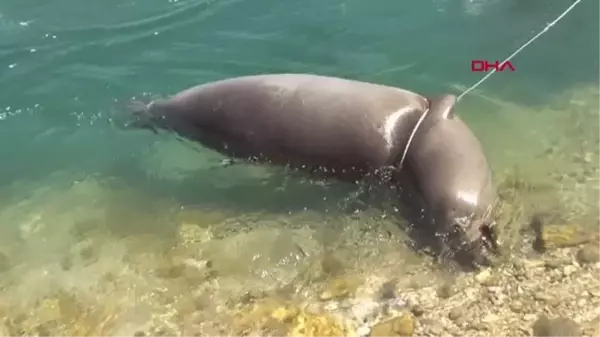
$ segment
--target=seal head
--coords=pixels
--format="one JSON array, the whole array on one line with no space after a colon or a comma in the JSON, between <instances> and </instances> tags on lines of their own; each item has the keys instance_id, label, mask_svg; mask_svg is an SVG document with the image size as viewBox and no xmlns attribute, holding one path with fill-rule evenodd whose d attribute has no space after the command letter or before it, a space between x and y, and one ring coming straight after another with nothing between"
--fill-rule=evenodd
<instances>
[{"instance_id":1,"label":"seal head","mask_svg":"<svg viewBox=\"0 0 600 337\"><path fill-rule=\"evenodd\" d=\"M407 161L417 182L417 187L432 216L435 230L443 243L442 256L450 256L476 265L487 264L491 262L489 253L497 250L497 243L492 216L494 197L494 190L491 180L491 173L480 142L466 125L454 112L455 96L446 95L430 100L429 110L415 133L415 138L408 149Z\"/></svg>"}]
</instances>

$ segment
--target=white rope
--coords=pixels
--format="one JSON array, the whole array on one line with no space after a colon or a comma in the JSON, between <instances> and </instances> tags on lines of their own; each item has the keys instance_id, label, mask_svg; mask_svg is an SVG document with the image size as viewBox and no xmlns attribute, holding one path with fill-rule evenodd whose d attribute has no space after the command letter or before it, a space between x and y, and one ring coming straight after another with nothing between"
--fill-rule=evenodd
<instances>
[{"instance_id":1,"label":"white rope","mask_svg":"<svg viewBox=\"0 0 600 337\"><path fill-rule=\"evenodd\" d=\"M427 115L429 111L429 109L428 109L423 112L423 113L415 125L409 138L407 142L401 159L399 163L399 169L403 168L403 163L407 154L410 145L415 135L417 130Z\"/></svg>"},{"instance_id":2,"label":"white rope","mask_svg":"<svg viewBox=\"0 0 600 337\"><path fill-rule=\"evenodd\" d=\"M550 23L541 31L524 44L500 64L503 64L509 61L515 56L519 53L530 44L546 32L559 21L569 12L577 5L583 0L576 0L558 17ZM498 67L495 67L493 71L487 74L480 80L472 86L467 89L461 94L457 98L457 102L465 95L479 86L493 74L496 72Z\"/></svg>"}]
</instances>

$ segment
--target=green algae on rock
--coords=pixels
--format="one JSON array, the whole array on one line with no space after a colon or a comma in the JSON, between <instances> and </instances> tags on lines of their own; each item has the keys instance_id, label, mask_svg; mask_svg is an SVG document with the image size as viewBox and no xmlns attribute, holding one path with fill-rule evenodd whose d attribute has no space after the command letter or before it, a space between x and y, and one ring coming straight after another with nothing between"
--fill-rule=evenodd
<instances>
[{"instance_id":1,"label":"green algae on rock","mask_svg":"<svg viewBox=\"0 0 600 337\"><path fill-rule=\"evenodd\" d=\"M308 336L345 336L354 334L343 326L329 314L310 312L293 303L270 298L257 303L249 309L242 311L236 318L234 331L242 335L247 335L258 334L272 336L282 335L291 337Z\"/></svg>"},{"instance_id":2,"label":"green algae on rock","mask_svg":"<svg viewBox=\"0 0 600 337\"><path fill-rule=\"evenodd\" d=\"M360 284L359 279L353 276L336 277L328 283L325 287L324 291L320 294L319 298L324 301L334 299L339 299L347 297L354 293Z\"/></svg>"},{"instance_id":3,"label":"green algae on rock","mask_svg":"<svg viewBox=\"0 0 600 337\"><path fill-rule=\"evenodd\" d=\"M539 239L545 250L546 249L552 249L568 247L572 247L598 240L598 232L589 226L584 226L577 224L570 224L566 225L560 224L549 224L543 226L541 232Z\"/></svg>"},{"instance_id":4,"label":"green algae on rock","mask_svg":"<svg viewBox=\"0 0 600 337\"><path fill-rule=\"evenodd\" d=\"M383 322L377 324L371 329L370 336L376 337L391 336L413 336L415 325L413 316L409 312L404 314L387 320Z\"/></svg>"},{"instance_id":5,"label":"green algae on rock","mask_svg":"<svg viewBox=\"0 0 600 337\"><path fill-rule=\"evenodd\" d=\"M347 336L348 334L330 315L323 315L308 313L303 311L298 315L297 315L293 323L293 326L287 335L291 337L312 336L316 337L319 336Z\"/></svg>"},{"instance_id":6,"label":"green algae on rock","mask_svg":"<svg viewBox=\"0 0 600 337\"><path fill-rule=\"evenodd\" d=\"M209 227L203 227L199 225L191 223L182 223L178 229L178 234L179 244L184 245L184 246L196 243L202 243L212 239L212 233Z\"/></svg>"}]
</instances>

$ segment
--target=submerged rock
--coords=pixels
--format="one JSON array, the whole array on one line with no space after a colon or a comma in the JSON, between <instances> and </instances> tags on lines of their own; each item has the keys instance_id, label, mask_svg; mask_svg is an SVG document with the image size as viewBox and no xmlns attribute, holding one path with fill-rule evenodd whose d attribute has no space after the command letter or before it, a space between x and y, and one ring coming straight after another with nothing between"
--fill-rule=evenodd
<instances>
[{"instance_id":1,"label":"submerged rock","mask_svg":"<svg viewBox=\"0 0 600 337\"><path fill-rule=\"evenodd\" d=\"M539 230L536 230L537 234L536 241L537 251L543 251L552 249L576 246L598 240L598 233L589 227L573 224L566 225L548 224L546 225L540 225Z\"/></svg>"},{"instance_id":2,"label":"submerged rock","mask_svg":"<svg viewBox=\"0 0 600 337\"><path fill-rule=\"evenodd\" d=\"M347 335L343 328L331 317L327 315L322 315L310 314L303 312L296 316L293 322L293 326L287 336L301 337L299 336L345 336Z\"/></svg>"},{"instance_id":3,"label":"submerged rock","mask_svg":"<svg viewBox=\"0 0 600 337\"><path fill-rule=\"evenodd\" d=\"M100 310L87 306L79 301L74 294L59 289L54 295L41 299L31 310L28 314L21 314L11 313L11 316L6 315L5 320L6 325L11 335L35 335L39 336L62 335L74 336L77 335L107 335L110 324L115 316L111 306L112 302L108 301L104 307Z\"/></svg>"},{"instance_id":4,"label":"submerged rock","mask_svg":"<svg viewBox=\"0 0 600 337\"><path fill-rule=\"evenodd\" d=\"M595 243L589 243L584 246L577 251L576 257L579 263L583 264L590 263L595 263L600 261L600 247Z\"/></svg>"},{"instance_id":5,"label":"submerged rock","mask_svg":"<svg viewBox=\"0 0 600 337\"><path fill-rule=\"evenodd\" d=\"M385 283L384 283L379 290L379 294L380 299L385 300L392 299L397 297L396 290L396 286L395 281L389 281Z\"/></svg>"},{"instance_id":6,"label":"submerged rock","mask_svg":"<svg viewBox=\"0 0 600 337\"><path fill-rule=\"evenodd\" d=\"M373 327L371 331L370 336L413 336L414 330L415 328L414 319L411 314L405 313L404 315L398 316L377 324Z\"/></svg>"},{"instance_id":7,"label":"submerged rock","mask_svg":"<svg viewBox=\"0 0 600 337\"><path fill-rule=\"evenodd\" d=\"M212 238L212 233L209 228L203 227L199 225L191 223L182 223L179 227L178 233L178 237L179 243L185 246L196 243L202 243L208 241Z\"/></svg>"},{"instance_id":8,"label":"submerged rock","mask_svg":"<svg viewBox=\"0 0 600 337\"><path fill-rule=\"evenodd\" d=\"M309 261L308 257L315 255L321 246L311 238L311 232L306 230L297 230L266 228L260 228L247 233L241 233L221 240L210 240L201 246L201 259L211 262L213 270L220 275L226 276L255 277L261 280L268 281L272 284L279 283L289 283Z\"/></svg>"},{"instance_id":9,"label":"submerged rock","mask_svg":"<svg viewBox=\"0 0 600 337\"><path fill-rule=\"evenodd\" d=\"M533 327L533 336L581 336L581 330L580 325L568 318L560 317L550 319L546 316L542 315L534 322Z\"/></svg>"},{"instance_id":10,"label":"submerged rock","mask_svg":"<svg viewBox=\"0 0 600 337\"><path fill-rule=\"evenodd\" d=\"M162 278L167 278L165 279L184 277L189 280L194 280L197 282L203 281L211 276L210 269L209 270L210 264L205 261L200 261L193 259L184 259L186 260L175 261L163 265L156 269L156 275Z\"/></svg>"},{"instance_id":11,"label":"submerged rock","mask_svg":"<svg viewBox=\"0 0 600 337\"><path fill-rule=\"evenodd\" d=\"M323 292L320 294L319 299L324 300L339 299L350 296L351 294L355 292L359 285L358 279L351 277L338 277L330 282L325 288Z\"/></svg>"},{"instance_id":12,"label":"submerged rock","mask_svg":"<svg viewBox=\"0 0 600 337\"><path fill-rule=\"evenodd\" d=\"M245 335L252 334L279 336L341 336L354 335L354 332L346 328L330 315L321 313L310 312L292 303L286 303L272 299L268 299L254 305L250 310L242 311L236 320L236 325L235 332Z\"/></svg>"},{"instance_id":13,"label":"submerged rock","mask_svg":"<svg viewBox=\"0 0 600 337\"><path fill-rule=\"evenodd\" d=\"M442 299L446 299L452 297L456 292L455 285L453 281L447 281L442 284L437 288L436 293L438 297Z\"/></svg>"},{"instance_id":14,"label":"submerged rock","mask_svg":"<svg viewBox=\"0 0 600 337\"><path fill-rule=\"evenodd\" d=\"M321 270L325 275L336 276L340 275L344 271L344 266L343 262L338 259L334 254L330 252L326 252L321 260Z\"/></svg>"}]
</instances>

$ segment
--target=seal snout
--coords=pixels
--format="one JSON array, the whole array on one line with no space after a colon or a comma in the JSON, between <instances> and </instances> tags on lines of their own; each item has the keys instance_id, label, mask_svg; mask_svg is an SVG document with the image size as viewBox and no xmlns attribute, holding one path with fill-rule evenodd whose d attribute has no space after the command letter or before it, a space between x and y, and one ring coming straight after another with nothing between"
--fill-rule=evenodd
<instances>
[{"instance_id":1,"label":"seal snout","mask_svg":"<svg viewBox=\"0 0 600 337\"><path fill-rule=\"evenodd\" d=\"M447 218L448 231L448 235L444 236L446 240L447 248L461 265L476 268L493 265L499 252L499 246L495 224L491 217L491 206L474 208L470 207L466 208L462 205L461 212Z\"/></svg>"},{"instance_id":2,"label":"seal snout","mask_svg":"<svg viewBox=\"0 0 600 337\"><path fill-rule=\"evenodd\" d=\"M496 228L494 224L485 224L480 227L481 238L487 250L496 253L499 251L499 244L496 231Z\"/></svg>"},{"instance_id":3,"label":"seal snout","mask_svg":"<svg viewBox=\"0 0 600 337\"><path fill-rule=\"evenodd\" d=\"M483 266L492 266L496 258L494 258L499 252L499 246L494 225L489 223L476 222L470 225L477 231L476 235L463 233L462 238L459 237L455 238L462 242L457 243L455 242L453 246L458 251L458 255L469 260L466 262L480 267Z\"/></svg>"},{"instance_id":4,"label":"seal snout","mask_svg":"<svg viewBox=\"0 0 600 337\"><path fill-rule=\"evenodd\" d=\"M479 227L480 235L479 239L472 243L471 251L474 256L474 260L480 265L485 266L489 266L494 263L495 259L499 253L499 247L495 231L495 227L493 225L485 224Z\"/></svg>"}]
</instances>

